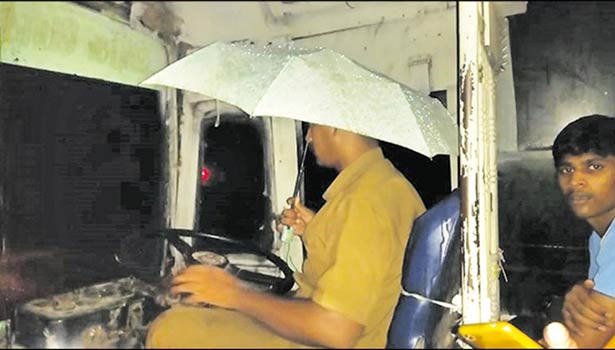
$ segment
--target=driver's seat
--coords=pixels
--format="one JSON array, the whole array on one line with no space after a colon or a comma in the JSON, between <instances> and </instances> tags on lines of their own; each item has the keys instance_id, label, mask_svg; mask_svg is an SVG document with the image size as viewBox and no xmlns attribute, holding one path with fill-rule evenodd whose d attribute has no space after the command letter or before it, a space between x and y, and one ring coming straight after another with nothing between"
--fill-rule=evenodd
<instances>
[{"instance_id":1,"label":"driver's seat","mask_svg":"<svg viewBox=\"0 0 615 350\"><path fill-rule=\"evenodd\" d=\"M450 304L453 296L459 292L461 273L460 201L459 190L454 191L418 218L415 222L406 248L402 271L402 289L388 333L387 348L452 348L454 340L451 330L457 321L458 313L431 301L439 301Z\"/></svg>"}]
</instances>

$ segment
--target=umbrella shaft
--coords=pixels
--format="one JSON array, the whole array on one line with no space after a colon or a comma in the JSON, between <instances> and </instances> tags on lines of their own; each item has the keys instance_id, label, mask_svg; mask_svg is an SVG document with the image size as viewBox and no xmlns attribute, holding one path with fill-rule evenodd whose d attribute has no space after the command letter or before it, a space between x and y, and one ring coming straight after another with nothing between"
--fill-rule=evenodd
<instances>
[{"instance_id":1,"label":"umbrella shaft","mask_svg":"<svg viewBox=\"0 0 615 350\"><path fill-rule=\"evenodd\" d=\"M305 160L309 146L309 142L307 142L304 148L302 159L300 165L299 171L296 178L293 193L293 198L297 196L299 194L300 186L300 182L302 177L304 173Z\"/></svg>"}]
</instances>

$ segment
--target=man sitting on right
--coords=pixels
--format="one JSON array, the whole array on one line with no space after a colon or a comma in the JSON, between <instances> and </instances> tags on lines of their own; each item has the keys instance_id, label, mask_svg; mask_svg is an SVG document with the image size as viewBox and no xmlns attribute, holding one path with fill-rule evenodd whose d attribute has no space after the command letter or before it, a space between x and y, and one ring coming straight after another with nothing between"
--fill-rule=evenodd
<instances>
[{"instance_id":1,"label":"man sitting on right","mask_svg":"<svg viewBox=\"0 0 615 350\"><path fill-rule=\"evenodd\" d=\"M615 118L599 115L591 115L577 119L566 126L555 139L552 151L560 188L570 208L576 216L587 221L593 229L589 241L590 263L587 280L577 283L566 295L562 312L563 318L573 340L579 348L602 348L615 334L615 325L612 318L615 313L615 231L614 219L615 215Z\"/></svg>"}]
</instances>

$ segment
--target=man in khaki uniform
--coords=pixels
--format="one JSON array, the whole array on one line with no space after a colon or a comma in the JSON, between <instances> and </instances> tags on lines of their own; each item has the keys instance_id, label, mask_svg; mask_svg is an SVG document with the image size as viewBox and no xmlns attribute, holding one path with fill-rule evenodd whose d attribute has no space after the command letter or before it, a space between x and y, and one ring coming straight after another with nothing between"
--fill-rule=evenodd
<instances>
[{"instance_id":1,"label":"man in khaki uniform","mask_svg":"<svg viewBox=\"0 0 615 350\"><path fill-rule=\"evenodd\" d=\"M219 268L202 265L188 267L174 279L173 293L190 293L187 302L204 302L217 306L213 308L177 306L160 315L149 330L147 347L300 347L313 346L336 347L385 347L388 329L401 288L401 267L406 244L414 220L426 210L423 203L413 186L384 158L377 141L348 131L320 125L311 124L306 136L320 166L334 167L340 173L323 195L327 203L315 214L295 199L292 208L283 212L281 222L292 227L302 238L307 254L302 273L295 273L295 279L299 287L294 297L283 297L256 291L244 286L236 277Z\"/></svg>"}]
</instances>

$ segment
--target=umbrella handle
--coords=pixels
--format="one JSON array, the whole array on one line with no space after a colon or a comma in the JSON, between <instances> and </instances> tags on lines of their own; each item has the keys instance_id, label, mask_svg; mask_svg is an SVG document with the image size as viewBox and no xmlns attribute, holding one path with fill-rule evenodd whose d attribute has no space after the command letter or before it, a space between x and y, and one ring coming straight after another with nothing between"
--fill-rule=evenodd
<instances>
[{"instance_id":1,"label":"umbrella handle","mask_svg":"<svg viewBox=\"0 0 615 350\"><path fill-rule=\"evenodd\" d=\"M285 243L289 243L292 239L295 234L293 228L288 226L284 226L283 230L281 234L281 241Z\"/></svg>"}]
</instances>

